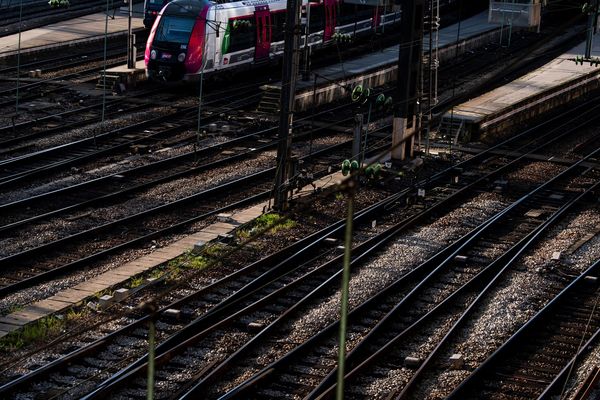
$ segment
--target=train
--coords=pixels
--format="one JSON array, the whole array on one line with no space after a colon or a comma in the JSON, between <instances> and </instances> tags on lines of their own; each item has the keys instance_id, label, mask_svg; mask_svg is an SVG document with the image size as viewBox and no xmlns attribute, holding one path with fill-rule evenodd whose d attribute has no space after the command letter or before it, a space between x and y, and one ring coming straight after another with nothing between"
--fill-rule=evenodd
<instances>
[{"instance_id":1,"label":"train","mask_svg":"<svg viewBox=\"0 0 600 400\"><path fill-rule=\"evenodd\" d=\"M145 61L148 77L152 79L170 81L198 79L200 75L205 76L217 73L230 72L257 67L276 61L283 55L284 41L284 26L286 18L286 0L247 0L219 3L206 0L174 0L167 3L157 15L149 35L145 51ZM307 32L302 35L300 47L308 46L313 49L334 44L335 38L344 37L348 38L371 34L377 30L383 30L400 22L400 14L391 3L386 6L374 6L347 3L343 0L323 0L312 2L303 0L303 15L307 16Z\"/></svg>"}]
</instances>

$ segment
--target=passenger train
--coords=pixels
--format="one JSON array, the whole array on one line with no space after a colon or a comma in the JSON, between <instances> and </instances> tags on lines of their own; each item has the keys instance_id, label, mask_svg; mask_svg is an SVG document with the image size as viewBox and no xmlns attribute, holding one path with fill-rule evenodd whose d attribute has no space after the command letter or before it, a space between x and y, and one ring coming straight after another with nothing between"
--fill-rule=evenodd
<instances>
[{"instance_id":1,"label":"passenger train","mask_svg":"<svg viewBox=\"0 0 600 400\"><path fill-rule=\"evenodd\" d=\"M153 79L176 80L198 78L199 74L207 74L251 68L277 59L283 54L284 42L284 25L286 18L286 0L248 0L220 3L204 0L173 0L164 6L158 14L150 32L145 51L145 62L149 77ZM308 46L316 48L332 44L335 34L358 36L371 34L375 30L399 23L401 12L393 11L392 6L380 7L345 3L344 0L323 0L309 3L303 0L303 13L308 6ZM303 35L301 41L301 49L307 38Z\"/></svg>"}]
</instances>

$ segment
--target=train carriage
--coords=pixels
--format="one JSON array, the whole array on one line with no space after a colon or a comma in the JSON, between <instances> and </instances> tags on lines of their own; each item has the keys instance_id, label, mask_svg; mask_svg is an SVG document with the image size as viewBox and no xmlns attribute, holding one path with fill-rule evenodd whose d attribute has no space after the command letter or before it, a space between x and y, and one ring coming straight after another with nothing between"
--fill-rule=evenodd
<instances>
[{"instance_id":1,"label":"train carriage","mask_svg":"<svg viewBox=\"0 0 600 400\"><path fill-rule=\"evenodd\" d=\"M232 71L256 67L278 59L283 53L284 37L283 32L286 15L286 0L254 0L220 3L216 3L205 0L174 0L163 7L152 27L146 47L145 60L149 77L156 79L173 80L198 78L199 73L209 75L222 71ZM319 2L303 2L303 11L309 6L308 37L302 34L301 47L307 39L310 47L320 47L332 44L335 33L357 36L369 34L378 28L398 23L400 18L399 12L393 11L392 6L379 7L346 3L342 0L323 0Z\"/></svg>"}]
</instances>

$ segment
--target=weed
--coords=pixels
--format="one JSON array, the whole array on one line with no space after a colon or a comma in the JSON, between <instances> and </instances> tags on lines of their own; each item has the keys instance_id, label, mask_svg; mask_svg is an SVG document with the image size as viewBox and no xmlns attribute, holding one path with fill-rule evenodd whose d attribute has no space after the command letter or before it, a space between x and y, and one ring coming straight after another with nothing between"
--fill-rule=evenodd
<instances>
[{"instance_id":1,"label":"weed","mask_svg":"<svg viewBox=\"0 0 600 400\"><path fill-rule=\"evenodd\" d=\"M189 268L199 270L201 270L207 267L209 263L207 258L203 256L192 256L186 261L185 265Z\"/></svg>"},{"instance_id":2,"label":"weed","mask_svg":"<svg viewBox=\"0 0 600 400\"><path fill-rule=\"evenodd\" d=\"M254 221L254 225L251 231L252 234L262 231L267 231L271 233L275 233L280 230L293 228L297 225L296 221L283 217L278 214L274 213L270 213L268 214L264 214L260 216Z\"/></svg>"},{"instance_id":3,"label":"weed","mask_svg":"<svg viewBox=\"0 0 600 400\"><path fill-rule=\"evenodd\" d=\"M156 268L158 269L154 269L150 274L150 278L158 279L165 275L166 271L164 269Z\"/></svg>"},{"instance_id":4,"label":"weed","mask_svg":"<svg viewBox=\"0 0 600 400\"><path fill-rule=\"evenodd\" d=\"M210 257L217 258L221 256L225 251L227 246L225 244L219 243L213 243L215 244L211 244L204 246L204 254L205 254Z\"/></svg>"},{"instance_id":5,"label":"weed","mask_svg":"<svg viewBox=\"0 0 600 400\"><path fill-rule=\"evenodd\" d=\"M131 278L130 284L130 288L133 289L138 287L141 286L144 281L144 278L140 276L139 277L135 277Z\"/></svg>"},{"instance_id":6,"label":"weed","mask_svg":"<svg viewBox=\"0 0 600 400\"><path fill-rule=\"evenodd\" d=\"M9 306L8 313L12 313L17 312L23 310L24 306L22 305L14 305L10 307Z\"/></svg>"},{"instance_id":7,"label":"weed","mask_svg":"<svg viewBox=\"0 0 600 400\"><path fill-rule=\"evenodd\" d=\"M46 339L48 336L53 335L61 331L64 327L66 323L65 319L53 315L51 316L45 317L33 323L26 325L21 329L6 336L0 340L0 350L7 351L18 349L28 344Z\"/></svg>"}]
</instances>

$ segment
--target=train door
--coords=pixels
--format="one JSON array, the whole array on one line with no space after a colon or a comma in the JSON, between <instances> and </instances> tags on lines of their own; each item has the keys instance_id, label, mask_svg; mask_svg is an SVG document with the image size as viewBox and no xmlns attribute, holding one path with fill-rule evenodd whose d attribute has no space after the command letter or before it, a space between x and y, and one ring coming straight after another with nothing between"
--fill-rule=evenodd
<instances>
[{"instance_id":1,"label":"train door","mask_svg":"<svg viewBox=\"0 0 600 400\"><path fill-rule=\"evenodd\" d=\"M255 9L256 33L255 61L261 61L269 58L272 35L271 36L272 31L271 16L268 6L265 5L261 6L256 6Z\"/></svg>"},{"instance_id":2,"label":"train door","mask_svg":"<svg viewBox=\"0 0 600 400\"><path fill-rule=\"evenodd\" d=\"M330 40L335 32L336 20L336 0L324 0L325 14L325 24L323 41L327 41Z\"/></svg>"}]
</instances>

